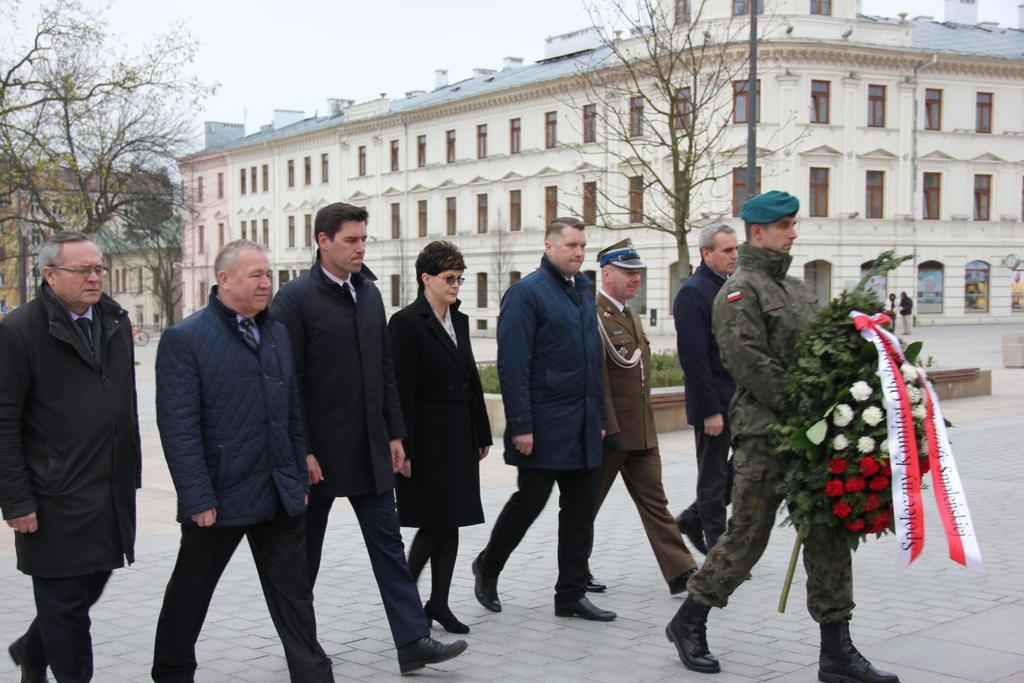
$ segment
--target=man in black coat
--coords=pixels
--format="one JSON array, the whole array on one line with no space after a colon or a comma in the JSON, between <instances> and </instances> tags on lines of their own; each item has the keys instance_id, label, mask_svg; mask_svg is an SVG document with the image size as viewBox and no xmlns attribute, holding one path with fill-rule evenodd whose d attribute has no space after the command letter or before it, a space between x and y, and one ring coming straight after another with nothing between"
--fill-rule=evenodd
<instances>
[{"instance_id":1,"label":"man in black coat","mask_svg":"<svg viewBox=\"0 0 1024 683\"><path fill-rule=\"evenodd\" d=\"M699 551L706 554L724 531L731 484L730 437L728 418L729 403L735 390L735 382L722 363L717 343L712 333L711 318L713 301L728 277L735 271L738 256L736 231L724 224L708 225L700 231L698 239L702 262L694 273L681 287L674 302L673 311L679 360L684 372L687 420L693 427L696 441L698 474L696 500L676 517L677 524Z\"/></svg>"},{"instance_id":2,"label":"man in black coat","mask_svg":"<svg viewBox=\"0 0 1024 683\"><path fill-rule=\"evenodd\" d=\"M223 246L214 263L217 280L207 307L167 330L161 338L156 365L156 411L162 445L177 494L182 537L175 568L168 583L157 625L152 678L160 683L192 683L197 666L195 648L216 584L243 536L248 540L267 604L284 649L291 681L298 683L333 682L331 662L317 641L311 582L305 560L305 518L308 484L299 393L287 331L266 313L273 277L263 246L243 239Z\"/></svg>"},{"instance_id":3,"label":"man in black coat","mask_svg":"<svg viewBox=\"0 0 1024 683\"><path fill-rule=\"evenodd\" d=\"M102 292L105 269L100 251L86 234L75 232L58 233L40 249L39 262L45 280L33 301L18 308L0 323L0 506L7 524L14 529L19 569L32 577L37 613L27 632L10 646L9 653L21 669L22 681L44 681L47 665L60 682L90 681L93 670L89 610L99 597L113 570L134 561L135 493L140 484L141 462L131 329L126 311Z\"/></svg>"},{"instance_id":4,"label":"man in black coat","mask_svg":"<svg viewBox=\"0 0 1024 683\"><path fill-rule=\"evenodd\" d=\"M402 440L406 436L395 382L383 303L371 272L363 267L369 214L363 209L340 202L321 208L316 217L317 260L312 269L281 288L274 300L272 314L288 328L301 387L311 499L307 513L307 550L310 573L315 584L330 510L336 497L347 497L357 516L384 605L403 673L456 656L467 648L464 640L445 645L429 637L429 624L404 553L394 494L394 475L402 470L405 459Z\"/></svg>"}]
</instances>

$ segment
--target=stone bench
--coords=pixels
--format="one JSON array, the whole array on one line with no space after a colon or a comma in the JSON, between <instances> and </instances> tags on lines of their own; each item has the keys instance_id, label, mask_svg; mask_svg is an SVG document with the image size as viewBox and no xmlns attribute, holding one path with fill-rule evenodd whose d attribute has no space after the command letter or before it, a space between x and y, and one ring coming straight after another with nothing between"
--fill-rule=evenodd
<instances>
[{"instance_id":1,"label":"stone bench","mask_svg":"<svg viewBox=\"0 0 1024 683\"><path fill-rule=\"evenodd\" d=\"M1002 358L1003 366L1009 368L1020 368L1024 367L1024 334L1011 334L1002 336Z\"/></svg>"},{"instance_id":2,"label":"stone bench","mask_svg":"<svg viewBox=\"0 0 1024 683\"><path fill-rule=\"evenodd\" d=\"M940 400L947 400L977 396L991 395L992 387L991 370L974 368L937 369L931 368L926 370Z\"/></svg>"}]
</instances>

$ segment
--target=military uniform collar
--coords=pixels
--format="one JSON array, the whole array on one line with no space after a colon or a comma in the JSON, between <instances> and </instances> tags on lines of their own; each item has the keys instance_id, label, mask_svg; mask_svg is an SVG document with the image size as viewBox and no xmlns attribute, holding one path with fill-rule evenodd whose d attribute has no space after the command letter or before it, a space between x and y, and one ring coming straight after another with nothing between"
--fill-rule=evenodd
<instances>
[{"instance_id":1,"label":"military uniform collar","mask_svg":"<svg viewBox=\"0 0 1024 683\"><path fill-rule=\"evenodd\" d=\"M756 247L746 243L739 247L739 267L763 272L775 279L781 280L785 277L792 261L792 255Z\"/></svg>"}]
</instances>

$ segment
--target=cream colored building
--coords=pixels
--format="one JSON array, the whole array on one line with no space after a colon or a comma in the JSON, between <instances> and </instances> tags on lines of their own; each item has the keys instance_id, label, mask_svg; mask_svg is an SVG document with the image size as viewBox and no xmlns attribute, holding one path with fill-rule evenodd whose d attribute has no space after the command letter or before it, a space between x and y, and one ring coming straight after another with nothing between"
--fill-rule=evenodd
<instances>
[{"instance_id":1,"label":"cream colored building","mask_svg":"<svg viewBox=\"0 0 1024 683\"><path fill-rule=\"evenodd\" d=\"M802 199L792 273L804 276L826 298L859 280L862 266L886 248L914 256L878 290L913 295L920 324L1024 320L1024 293L1013 257L1024 252L1024 31L977 23L971 0L947 0L947 14L960 23L921 18L881 18L858 15L856 0L766 0L765 34L759 46L760 115L757 140L768 141L761 166L762 188L787 190ZM548 39L546 59L528 66L510 57L500 70L477 70L473 77L453 84L439 71L435 90L361 103L331 99L329 116L305 119L297 112L276 111L274 123L247 137L233 124L207 124L208 148L180 161L184 183L198 201L183 240L184 314L204 306L218 245L243 236L268 244L277 287L309 267L314 253L311 224L317 209L333 201L346 201L369 209L371 242L366 259L389 306L408 304L415 292L413 261L427 240L452 239L466 254L468 269L461 299L477 333L493 334L501 292L511 279L538 266L546 220L555 214L582 213L583 182L598 182L603 192L627 194L624 180L595 143L582 142L582 107L593 99L580 86L580 75L608 59L591 30ZM671 237L639 226L627 230L648 263L648 278L638 304L658 332L671 332L671 298L677 286L676 249ZM703 192L695 202L706 223L722 216L742 231L739 219L731 218L734 192L740 192L728 176ZM737 168L745 165L746 124L729 123L719 162ZM731 12L745 0L707 0L701 16L711 34L736 24ZM588 229L592 251L623 236L619 231ZM691 262L700 259L691 235Z\"/></svg>"}]
</instances>

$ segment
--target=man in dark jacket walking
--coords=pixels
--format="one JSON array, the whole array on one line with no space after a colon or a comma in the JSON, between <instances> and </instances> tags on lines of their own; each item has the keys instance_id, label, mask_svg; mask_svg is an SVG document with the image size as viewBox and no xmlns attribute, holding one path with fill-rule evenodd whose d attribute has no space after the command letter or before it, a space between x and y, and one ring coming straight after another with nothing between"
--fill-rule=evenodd
<instances>
[{"instance_id":1,"label":"man in dark jacket walking","mask_svg":"<svg viewBox=\"0 0 1024 683\"><path fill-rule=\"evenodd\" d=\"M102 292L104 269L101 252L85 233L62 231L41 248L38 260L45 280L33 301L15 310L0 323L0 506L7 524L14 529L19 569L32 577L37 613L27 632L10 646L9 653L21 669L21 681L45 681L47 665L59 683L90 681L93 670L89 613L114 569L134 561L135 493L140 484L141 456L136 405L133 345L127 312Z\"/></svg>"},{"instance_id":2,"label":"man in dark jacket walking","mask_svg":"<svg viewBox=\"0 0 1024 683\"><path fill-rule=\"evenodd\" d=\"M310 271L282 287L273 302L273 315L289 329L296 371L300 379L306 438L304 448L312 494L307 515L308 564L313 583L318 573L329 514L335 498L347 496L358 519L398 653L402 674L458 655L467 648L464 640L445 645L429 637L429 624L404 553L394 493L395 475L403 469L405 458L402 443L405 433L394 375L382 298L368 269L363 268L368 216L366 210L340 202L321 208L316 216L317 261Z\"/></svg>"},{"instance_id":3,"label":"man in dark jacket walking","mask_svg":"<svg viewBox=\"0 0 1024 683\"><path fill-rule=\"evenodd\" d=\"M218 580L243 536L248 540L270 613L284 648L291 681L332 682L331 662L317 641L311 584L305 559L305 510L309 494L299 393L287 331L266 314L272 273L263 246L241 239L224 246L214 262L217 281L207 307L166 331L161 340L156 361L157 419L165 455L178 497L178 518L183 530L177 562L167 587L157 627L152 677L155 681L192 682L196 669L195 646Z\"/></svg>"},{"instance_id":4,"label":"man in dark jacket walking","mask_svg":"<svg viewBox=\"0 0 1024 683\"><path fill-rule=\"evenodd\" d=\"M712 224L700 230L698 241L702 262L694 273L681 287L674 301L673 312L679 360L685 376L687 421L692 425L696 441L698 474L696 498L690 506L676 517L676 523L700 552L706 554L724 531L731 486L730 439L728 408L735 389L735 382L722 363L717 342L712 332L712 308L715 296L736 268L738 254L736 232L725 224Z\"/></svg>"},{"instance_id":5,"label":"man in dark jacket walking","mask_svg":"<svg viewBox=\"0 0 1024 683\"><path fill-rule=\"evenodd\" d=\"M579 273L584 257L586 239L583 222L575 218L559 218L549 225L545 237L545 254L538 269L509 288L502 299L498 330L498 368L506 414L505 461L518 468L518 487L498 517L488 543L473 563L476 598L487 610L501 611L496 582L508 559L544 507L556 482L560 491L558 546L559 575L555 588L555 615L603 621L613 620L616 615L591 603L585 594L590 576L587 564L593 533L593 521L605 425L604 389L602 379L602 354L597 328L596 307L589 280Z\"/></svg>"}]
</instances>

